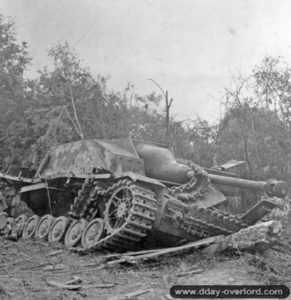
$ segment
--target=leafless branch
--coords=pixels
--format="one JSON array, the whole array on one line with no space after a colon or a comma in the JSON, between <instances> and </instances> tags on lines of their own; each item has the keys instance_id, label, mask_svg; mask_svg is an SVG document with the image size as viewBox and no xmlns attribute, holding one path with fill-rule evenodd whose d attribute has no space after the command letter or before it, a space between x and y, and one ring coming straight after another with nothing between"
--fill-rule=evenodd
<instances>
[{"instance_id":1,"label":"leafless branch","mask_svg":"<svg viewBox=\"0 0 291 300\"><path fill-rule=\"evenodd\" d=\"M166 98L166 94L162 88L156 81L152 79L147 79L153 82L156 86L158 86L164 97Z\"/></svg>"},{"instance_id":2,"label":"leafless branch","mask_svg":"<svg viewBox=\"0 0 291 300\"><path fill-rule=\"evenodd\" d=\"M79 123L77 114L75 105L74 100L73 94L71 86L69 86L70 96L73 108L75 118L79 131L79 132L81 139L84 139L84 137L81 127Z\"/></svg>"}]
</instances>

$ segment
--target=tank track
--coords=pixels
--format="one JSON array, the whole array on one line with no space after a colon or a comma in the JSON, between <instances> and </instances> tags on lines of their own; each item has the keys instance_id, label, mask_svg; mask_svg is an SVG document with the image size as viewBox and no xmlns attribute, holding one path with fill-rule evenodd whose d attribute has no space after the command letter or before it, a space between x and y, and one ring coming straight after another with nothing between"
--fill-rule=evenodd
<instances>
[{"instance_id":1,"label":"tank track","mask_svg":"<svg viewBox=\"0 0 291 300\"><path fill-rule=\"evenodd\" d=\"M113 248L130 249L135 248L140 241L146 237L147 233L151 228L154 221L154 215L157 209L157 201L154 193L147 189L139 187L126 178L116 183L106 189L101 189L97 185L86 204L86 208L82 217L88 220L92 219L97 208L98 199L108 199L112 192L123 186L128 187L134 186L134 200L129 221L126 222L119 231L106 237L93 246L91 250L98 250L105 249L112 250ZM230 234L248 226L248 225L235 216L231 214L212 208L201 208L193 207L190 211L179 220L175 219L176 223L181 223L176 227L181 227L185 232L204 238L220 234ZM141 209L145 213L136 215ZM138 217L134 223L130 219ZM151 218L149 216L145 211L150 212ZM143 198L143 204L139 199L139 198ZM148 225L142 224L148 221ZM134 212L135 208L138 211Z\"/></svg>"},{"instance_id":2,"label":"tank track","mask_svg":"<svg viewBox=\"0 0 291 300\"><path fill-rule=\"evenodd\" d=\"M80 218L84 213L85 208L86 210L86 205L88 197L89 192L90 194L90 189L92 188L93 184L93 179L86 178L83 183L81 189L79 189L77 197L74 200L73 209L74 210L70 212L70 215L74 218Z\"/></svg>"},{"instance_id":3,"label":"tank track","mask_svg":"<svg viewBox=\"0 0 291 300\"><path fill-rule=\"evenodd\" d=\"M239 230L248 226L248 225L243 222L234 216L230 214L226 214L220 211L207 208L193 208L189 213L184 216L181 225L184 230L191 233L191 234L195 234L202 238L209 237L215 235L228 235Z\"/></svg>"},{"instance_id":4,"label":"tank track","mask_svg":"<svg viewBox=\"0 0 291 300\"><path fill-rule=\"evenodd\" d=\"M227 235L237 231L248 226L247 224L237 217L229 213L217 209L213 207L208 208L198 207L195 205L196 199L203 198L204 194L207 190L208 186L210 183L207 172L193 163L188 165L192 168L195 175L189 182L178 187L168 188L168 193L173 197L187 203L191 207L188 213L183 216L178 216L176 223L177 227L181 226L185 231L201 238L209 237L218 234L223 234Z\"/></svg>"},{"instance_id":5,"label":"tank track","mask_svg":"<svg viewBox=\"0 0 291 300\"><path fill-rule=\"evenodd\" d=\"M205 238L210 237L214 235L227 235L237 231L248 226L248 225L239 218L233 215L219 210L214 208L204 208L193 205L184 213L180 212L175 208L167 208L172 214L173 223L174 227L183 229L187 234L195 235L200 238Z\"/></svg>"},{"instance_id":6,"label":"tank track","mask_svg":"<svg viewBox=\"0 0 291 300\"><path fill-rule=\"evenodd\" d=\"M124 187L131 190L133 198L131 207L129 211L129 215L125 223L117 230L99 241L89 249L92 250L127 250L136 248L141 240L144 238L151 229L155 220L155 214L157 210L157 201L154 193L149 190L139 186L128 179L125 179L117 182L105 190L96 190L91 196L87 204L87 207L85 211L87 214L86 218L91 218L91 214L96 207L96 198L101 197L108 198L114 190Z\"/></svg>"},{"instance_id":7,"label":"tank track","mask_svg":"<svg viewBox=\"0 0 291 300\"><path fill-rule=\"evenodd\" d=\"M88 251L101 250L120 251L133 250L139 247L141 242L152 228L155 221L156 214L158 207L158 201L154 192L135 183L128 179L123 179L116 182L107 188L103 188L96 182L85 180L78 198L79 201L76 206L79 211L75 214L80 218L86 219L88 221L93 220L98 212L98 205L101 203L107 203L113 193L119 189L126 188L130 190L132 194L131 206L129 210L129 214L124 224L117 230L106 234L108 235L102 238L88 249L75 248L75 251L84 252ZM214 208L197 208L194 203L190 208L186 214L178 214L174 209L173 212L176 216L172 218L175 227L180 228L187 234L194 235L200 238L206 238L215 235L223 234L227 235L239 230L248 226L247 224L241 221L238 217ZM167 197L173 197L169 193ZM84 195L87 195L86 201Z\"/></svg>"}]
</instances>

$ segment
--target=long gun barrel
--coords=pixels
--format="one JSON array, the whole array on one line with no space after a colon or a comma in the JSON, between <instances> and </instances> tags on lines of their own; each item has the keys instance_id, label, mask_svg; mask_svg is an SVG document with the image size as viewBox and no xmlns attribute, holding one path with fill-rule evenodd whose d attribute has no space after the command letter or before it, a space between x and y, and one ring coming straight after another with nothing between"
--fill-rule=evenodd
<instances>
[{"instance_id":1,"label":"long gun barrel","mask_svg":"<svg viewBox=\"0 0 291 300\"><path fill-rule=\"evenodd\" d=\"M145 161L145 170L146 176L165 181L174 182L181 184L185 183L195 176L195 173L192 168L185 164L177 162L173 154L169 149L160 147L142 142L137 142L136 147L137 154ZM219 175L213 174L208 174L209 177L212 183L217 184L242 188L247 188L262 191L266 193L269 196L285 197L288 192L288 186L286 182L278 181L272 179L265 182L261 181L255 181Z\"/></svg>"},{"instance_id":2,"label":"long gun barrel","mask_svg":"<svg viewBox=\"0 0 291 300\"><path fill-rule=\"evenodd\" d=\"M261 191L265 192L268 196L284 197L287 195L288 191L288 187L287 183L283 181L279 181L271 179L267 181L255 181L237 178L222 176L213 174L209 174L209 177L212 183L233 186L241 188L247 188Z\"/></svg>"}]
</instances>

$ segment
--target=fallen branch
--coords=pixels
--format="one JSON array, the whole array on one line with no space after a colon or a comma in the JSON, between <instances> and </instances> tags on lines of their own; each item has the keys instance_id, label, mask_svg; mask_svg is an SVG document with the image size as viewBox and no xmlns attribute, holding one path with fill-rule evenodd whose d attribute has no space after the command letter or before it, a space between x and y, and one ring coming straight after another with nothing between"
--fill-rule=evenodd
<instances>
[{"instance_id":1,"label":"fallen branch","mask_svg":"<svg viewBox=\"0 0 291 300\"><path fill-rule=\"evenodd\" d=\"M101 284L97 284L95 285L88 285L82 286L83 289L88 288L86 289L93 288L110 288L115 286L115 284L105 284L99 285Z\"/></svg>"},{"instance_id":2,"label":"fallen branch","mask_svg":"<svg viewBox=\"0 0 291 300\"><path fill-rule=\"evenodd\" d=\"M82 285L77 285L65 284L53 281L46 281L47 285L55 287L62 289L73 290L78 290L82 288Z\"/></svg>"},{"instance_id":3,"label":"fallen branch","mask_svg":"<svg viewBox=\"0 0 291 300\"><path fill-rule=\"evenodd\" d=\"M109 300L125 300L136 299L134 298L148 293L152 293L153 291L153 289L148 289L146 290L139 290L122 295L118 296L110 296L106 299Z\"/></svg>"},{"instance_id":4,"label":"fallen branch","mask_svg":"<svg viewBox=\"0 0 291 300\"><path fill-rule=\"evenodd\" d=\"M56 271L65 269L65 265L61 264L56 264L58 265L48 265L42 269L44 270L42 271Z\"/></svg>"},{"instance_id":5,"label":"fallen branch","mask_svg":"<svg viewBox=\"0 0 291 300\"><path fill-rule=\"evenodd\" d=\"M142 260L142 261L158 257L164 255L176 253L185 251L191 249L195 249L199 248L203 246L207 246L216 242L216 237L211 237L209 238L190 243L185 245L174 247L162 249L159 249L153 252L142 255L130 256L122 256L120 259L106 263L106 266L112 266L117 264L126 262L129 263L137 263L137 262ZM222 236L217 236L220 237Z\"/></svg>"},{"instance_id":6,"label":"fallen branch","mask_svg":"<svg viewBox=\"0 0 291 300\"><path fill-rule=\"evenodd\" d=\"M44 267L46 267L50 265L50 263L43 263L38 265L32 266L31 265L30 269L38 269Z\"/></svg>"},{"instance_id":7,"label":"fallen branch","mask_svg":"<svg viewBox=\"0 0 291 300\"><path fill-rule=\"evenodd\" d=\"M55 250L57 251L53 251L49 253L48 252L48 256L54 256L63 252L63 250Z\"/></svg>"},{"instance_id":8,"label":"fallen branch","mask_svg":"<svg viewBox=\"0 0 291 300\"><path fill-rule=\"evenodd\" d=\"M55 287L62 289L73 290L87 289L94 288L110 288L116 286L113 284L106 284L84 285L84 286L80 284L72 284L62 283L54 281L45 281L47 285Z\"/></svg>"},{"instance_id":9,"label":"fallen branch","mask_svg":"<svg viewBox=\"0 0 291 300\"><path fill-rule=\"evenodd\" d=\"M175 274L176 277L181 277L190 275L195 274L199 274L203 272L205 270L201 269L197 269L195 270L189 271Z\"/></svg>"},{"instance_id":10,"label":"fallen branch","mask_svg":"<svg viewBox=\"0 0 291 300\"><path fill-rule=\"evenodd\" d=\"M108 266L113 266L120 263L127 263L134 264L137 262L133 259L135 259L135 256L122 256L120 259L112 261L107 262L105 265Z\"/></svg>"},{"instance_id":11,"label":"fallen branch","mask_svg":"<svg viewBox=\"0 0 291 300\"><path fill-rule=\"evenodd\" d=\"M69 285L82 283L82 278L81 277L73 276L73 279L69 281L68 281L64 284Z\"/></svg>"},{"instance_id":12,"label":"fallen branch","mask_svg":"<svg viewBox=\"0 0 291 300\"><path fill-rule=\"evenodd\" d=\"M150 250L135 251L123 253L116 253L102 256L101 259L102 260L108 260L114 258L118 259L124 256L134 256L138 255L152 253L160 250L162 249L148 249Z\"/></svg>"},{"instance_id":13,"label":"fallen branch","mask_svg":"<svg viewBox=\"0 0 291 300\"><path fill-rule=\"evenodd\" d=\"M204 253L211 254L223 251L227 249L246 250L257 249L265 249L269 247L275 243L280 236L282 228L281 222L273 220L271 221L258 223L252 226L243 229L230 235L223 237L216 237L216 242L202 250Z\"/></svg>"}]
</instances>

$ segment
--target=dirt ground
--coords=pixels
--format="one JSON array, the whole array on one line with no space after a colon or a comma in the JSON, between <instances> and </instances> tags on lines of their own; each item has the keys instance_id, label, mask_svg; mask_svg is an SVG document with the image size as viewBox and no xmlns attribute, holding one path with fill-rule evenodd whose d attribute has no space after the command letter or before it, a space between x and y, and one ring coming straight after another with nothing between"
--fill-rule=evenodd
<instances>
[{"instance_id":1,"label":"dirt ground","mask_svg":"<svg viewBox=\"0 0 291 300\"><path fill-rule=\"evenodd\" d=\"M118 297L134 291L151 289L151 292L137 298L129 299L147 300L172 299L169 295L170 288L174 285L199 285L224 284L228 285L261 284L284 284L291 289L291 216L284 225L284 232L277 245L263 252L227 253L208 256L197 250L175 256L161 258L146 263L135 265L120 265L110 268L100 268L103 264L101 258L105 253L94 253L83 255L71 251L60 244L51 244L38 240L20 240L13 242L0 237L0 299L25 299L29 300L36 299L40 300L51 299L76 299L119 300ZM65 283L73 278L75 276L82 278L82 285L86 286L77 291L72 291L58 288L48 285L49 281ZM187 275L181 277L176 275L193 270L199 270L198 274ZM50 255L58 250L62 250L54 255Z\"/></svg>"},{"instance_id":2,"label":"dirt ground","mask_svg":"<svg viewBox=\"0 0 291 300\"><path fill-rule=\"evenodd\" d=\"M269 283L283 283L290 286L291 282L291 255L284 250L272 249L263 254L249 253L238 255L232 253L209 257L199 252L189 253L133 266L119 266L109 269L100 269L102 253L96 253L85 255L74 253L59 244L52 245L44 242L31 240L27 241L21 240L14 242L1 238L0 259L0 299L108 299L112 296L118 296L138 290L152 289L152 292L139 297L137 299L167 299L170 287L176 284L244 284ZM90 286L97 285L113 285L105 288L95 287L82 288L78 291L69 291L50 286L46 283L51 280L63 283L73 278L71 276L80 276L83 280L83 285ZM178 273L196 269L203 271L199 274L177 277ZM57 250L64 250L60 253L50 256ZM276 263L276 267L268 264Z\"/></svg>"}]
</instances>

